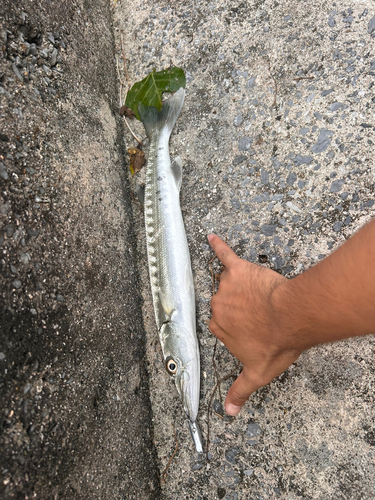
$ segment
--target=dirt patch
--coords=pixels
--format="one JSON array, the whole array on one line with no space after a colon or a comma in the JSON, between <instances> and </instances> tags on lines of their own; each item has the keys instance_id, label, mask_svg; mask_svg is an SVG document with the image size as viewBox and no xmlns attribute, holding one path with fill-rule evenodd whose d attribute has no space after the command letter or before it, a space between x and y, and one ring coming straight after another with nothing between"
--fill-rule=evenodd
<instances>
[{"instance_id":1,"label":"dirt patch","mask_svg":"<svg viewBox=\"0 0 375 500\"><path fill-rule=\"evenodd\" d=\"M0 198L0 368L3 375L0 387L1 467L0 497L5 498L157 498L159 485L155 463L144 344L144 334L138 276L134 266L135 238L133 233L129 191L123 158L122 126L117 107L117 86L109 5L105 2L60 2L52 6L46 1L35 3L24 1L22 9L7 1L1 8L0 97L1 101L0 170L1 193Z\"/></svg>"}]
</instances>

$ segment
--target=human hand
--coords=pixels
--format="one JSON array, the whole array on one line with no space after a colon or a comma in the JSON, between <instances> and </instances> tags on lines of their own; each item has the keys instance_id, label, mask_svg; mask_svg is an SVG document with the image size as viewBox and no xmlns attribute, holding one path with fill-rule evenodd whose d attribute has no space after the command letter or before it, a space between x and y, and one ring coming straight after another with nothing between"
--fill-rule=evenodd
<instances>
[{"instance_id":1,"label":"human hand","mask_svg":"<svg viewBox=\"0 0 375 500\"><path fill-rule=\"evenodd\" d=\"M288 284L289 280L274 271L253 264L240 258L216 235L208 235L210 245L225 268L220 277L219 291L211 299L212 316L209 326L212 333L224 343L229 350L243 365L243 370L231 387L226 397L225 406L226 412L233 416L237 414L250 395L259 388L267 384L284 371L298 358L304 348L296 346L294 341L288 334L287 328L283 327L283 319L275 307L274 295Z\"/></svg>"}]
</instances>

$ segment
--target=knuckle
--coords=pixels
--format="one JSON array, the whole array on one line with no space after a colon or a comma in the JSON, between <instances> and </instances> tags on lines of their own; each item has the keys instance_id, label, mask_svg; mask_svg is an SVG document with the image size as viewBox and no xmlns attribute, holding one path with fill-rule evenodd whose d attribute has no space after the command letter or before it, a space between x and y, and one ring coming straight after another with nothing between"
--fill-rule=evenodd
<instances>
[{"instance_id":1,"label":"knuckle","mask_svg":"<svg viewBox=\"0 0 375 500\"><path fill-rule=\"evenodd\" d=\"M220 308L219 303L220 303L220 299L216 296L218 295L216 294L212 297L211 302L211 307L212 315L216 315L218 312Z\"/></svg>"},{"instance_id":2,"label":"knuckle","mask_svg":"<svg viewBox=\"0 0 375 500\"><path fill-rule=\"evenodd\" d=\"M216 323L213 319L211 319L208 326L209 326L209 330L216 336L216 335L218 332L218 327Z\"/></svg>"},{"instance_id":3,"label":"knuckle","mask_svg":"<svg viewBox=\"0 0 375 500\"><path fill-rule=\"evenodd\" d=\"M235 404L243 404L246 400L247 402L248 397L247 395L241 392L236 389L233 389L231 396L232 396L232 402L233 400Z\"/></svg>"},{"instance_id":4,"label":"knuckle","mask_svg":"<svg viewBox=\"0 0 375 500\"><path fill-rule=\"evenodd\" d=\"M256 373L253 373L251 376L251 381L252 385L258 388L262 387L267 384L267 381L266 381L264 376L260 374Z\"/></svg>"}]
</instances>

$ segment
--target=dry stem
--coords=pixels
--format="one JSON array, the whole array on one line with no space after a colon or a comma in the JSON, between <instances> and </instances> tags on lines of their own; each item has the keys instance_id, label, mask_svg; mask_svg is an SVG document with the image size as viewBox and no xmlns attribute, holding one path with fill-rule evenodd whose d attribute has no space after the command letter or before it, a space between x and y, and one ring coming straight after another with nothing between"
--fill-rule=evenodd
<instances>
[{"instance_id":1,"label":"dry stem","mask_svg":"<svg viewBox=\"0 0 375 500\"><path fill-rule=\"evenodd\" d=\"M235 367L230 373L223 377L217 380L216 384L213 391L209 401L207 413L207 435L206 442L207 440L206 451L206 459L208 462L208 454L210 439L210 412L212 401L215 395L216 391L220 386L221 383L226 380L230 378L240 365L240 362L238 362ZM214 359L216 351L217 343L217 338L216 340L213 352L213 363L215 371L216 376L217 378L216 365Z\"/></svg>"},{"instance_id":2,"label":"dry stem","mask_svg":"<svg viewBox=\"0 0 375 500\"><path fill-rule=\"evenodd\" d=\"M128 88L132 87L131 86L130 81L128 73L126 64L126 60L123 41L123 36L124 35L120 34L121 44L123 59L124 68L125 72L126 80L127 78Z\"/></svg>"},{"instance_id":3,"label":"dry stem","mask_svg":"<svg viewBox=\"0 0 375 500\"><path fill-rule=\"evenodd\" d=\"M116 65L118 77L120 85L119 97L120 103L120 108L123 106L122 101L122 92L123 86L122 81L120 75L118 60L117 55L116 58ZM144 146L143 145L142 141L138 138L132 130L127 121L124 115L123 117L124 121L127 127L134 138L138 143L140 146Z\"/></svg>"},{"instance_id":4,"label":"dry stem","mask_svg":"<svg viewBox=\"0 0 375 500\"><path fill-rule=\"evenodd\" d=\"M178 443L175 428L172 422L172 426L174 431L175 440L176 444L175 449L167 464L167 465L162 475L163 480L165 481L166 475L170 465L178 449Z\"/></svg>"}]
</instances>

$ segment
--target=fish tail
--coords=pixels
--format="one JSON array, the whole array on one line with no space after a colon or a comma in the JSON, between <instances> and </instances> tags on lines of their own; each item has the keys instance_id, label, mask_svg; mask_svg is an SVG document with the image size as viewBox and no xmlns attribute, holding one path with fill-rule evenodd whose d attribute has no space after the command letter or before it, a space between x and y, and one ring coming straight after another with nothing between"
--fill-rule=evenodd
<instances>
[{"instance_id":1,"label":"fish tail","mask_svg":"<svg viewBox=\"0 0 375 500\"><path fill-rule=\"evenodd\" d=\"M143 124L146 130L147 135L150 139L155 132L161 133L162 131L166 132L170 135L179 115L184 101L185 93L184 89L181 87L176 93L163 103L162 109L159 111L154 107L146 106L141 103L138 106L138 110Z\"/></svg>"}]
</instances>

